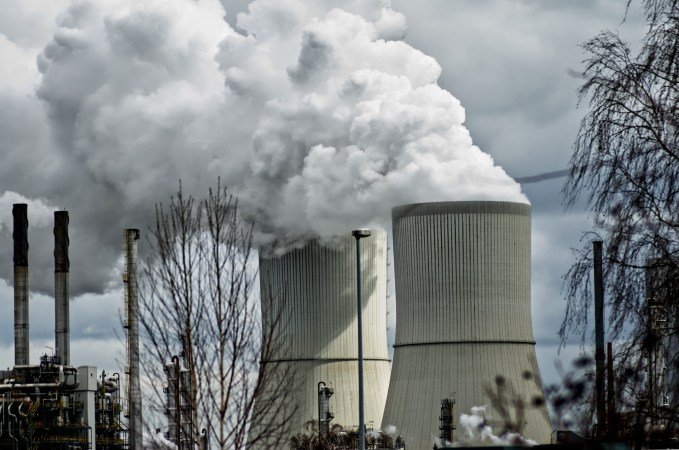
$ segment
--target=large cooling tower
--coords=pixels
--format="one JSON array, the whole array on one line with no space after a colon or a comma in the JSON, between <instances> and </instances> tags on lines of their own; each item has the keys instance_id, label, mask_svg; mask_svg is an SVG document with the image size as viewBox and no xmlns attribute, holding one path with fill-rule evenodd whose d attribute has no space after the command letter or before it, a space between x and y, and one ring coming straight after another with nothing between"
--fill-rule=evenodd
<instances>
[{"instance_id":1,"label":"large cooling tower","mask_svg":"<svg viewBox=\"0 0 679 450\"><path fill-rule=\"evenodd\" d=\"M281 418L296 407L291 420L285 424L286 434L290 436L299 433L307 420L318 419L318 383L322 381L334 388L334 395L329 399L334 418L331 423L350 427L358 425L357 312L356 249L355 239L348 234L344 237L336 238L326 246L313 241L280 257L260 255L260 281L263 303L264 324L269 323L277 317L280 321L281 348L262 362L269 368L288 371L286 377L277 388L256 398L256 405L271 404L271 399L285 389L288 396L287 411L278 411ZM363 317L365 421L368 426L377 428L381 422L388 386L390 366L386 336L386 232L372 229L372 236L360 240ZM255 430L260 425L253 423Z\"/></svg>"},{"instance_id":2,"label":"large cooling tower","mask_svg":"<svg viewBox=\"0 0 679 450\"><path fill-rule=\"evenodd\" d=\"M487 422L498 435L507 426L540 443L549 443L551 427L545 405L533 405L533 400L543 396L534 348L530 304L530 205L506 202L470 201L412 204L392 209L397 315L394 360L382 427L394 424L410 450L430 450L435 443L440 446L439 432L442 398L456 397L453 440L466 439L464 427L458 422L461 413L469 414L472 407L485 405Z\"/></svg>"}]
</instances>

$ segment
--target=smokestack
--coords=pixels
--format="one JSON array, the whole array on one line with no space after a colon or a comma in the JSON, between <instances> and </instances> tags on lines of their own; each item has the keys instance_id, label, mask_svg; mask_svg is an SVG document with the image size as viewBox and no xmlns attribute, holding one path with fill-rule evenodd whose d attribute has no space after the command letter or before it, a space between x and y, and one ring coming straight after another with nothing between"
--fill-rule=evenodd
<instances>
[{"instance_id":1,"label":"smokestack","mask_svg":"<svg viewBox=\"0 0 679 450\"><path fill-rule=\"evenodd\" d=\"M55 338L56 354L60 359L62 365L70 365L70 325L69 302L69 267L70 265L68 251L69 243L68 231L69 217L67 211L56 211L54 214L54 240L55 282Z\"/></svg>"},{"instance_id":2,"label":"smokestack","mask_svg":"<svg viewBox=\"0 0 679 450\"><path fill-rule=\"evenodd\" d=\"M606 422L605 377L604 366L605 362L604 341L604 316L603 293L602 243L603 241L593 241L594 282L595 325L595 367L596 371L595 378L596 402L597 416L597 436L601 437L605 435L606 431Z\"/></svg>"},{"instance_id":3,"label":"smokestack","mask_svg":"<svg viewBox=\"0 0 679 450\"><path fill-rule=\"evenodd\" d=\"M608 438L613 440L617 439L617 420L615 408L615 397L614 378L613 355L612 342L607 342L607 392L608 434Z\"/></svg>"},{"instance_id":4,"label":"smokestack","mask_svg":"<svg viewBox=\"0 0 679 450\"><path fill-rule=\"evenodd\" d=\"M14 204L12 212L13 213L14 267L14 304L15 354L15 365L27 365L29 362L29 326L28 281L28 250L29 246L27 236L28 229L27 208L27 204Z\"/></svg>"},{"instance_id":5,"label":"smokestack","mask_svg":"<svg viewBox=\"0 0 679 450\"><path fill-rule=\"evenodd\" d=\"M139 364L139 316L137 271L138 261L138 242L140 234L138 229L124 229L124 238L125 269L123 276L125 291L125 301L126 321L125 326L127 334L127 364L126 373L128 378L127 387L128 391L127 400L128 410L126 416L129 417L130 445L130 450L142 450L143 440L143 433L141 415L142 403L141 398Z\"/></svg>"}]
</instances>

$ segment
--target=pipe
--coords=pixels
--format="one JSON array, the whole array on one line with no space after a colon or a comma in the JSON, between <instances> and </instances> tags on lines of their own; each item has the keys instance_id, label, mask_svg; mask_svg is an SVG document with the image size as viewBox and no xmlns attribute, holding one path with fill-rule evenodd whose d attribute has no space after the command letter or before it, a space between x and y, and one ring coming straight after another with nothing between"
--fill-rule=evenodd
<instances>
[{"instance_id":1,"label":"pipe","mask_svg":"<svg viewBox=\"0 0 679 450\"><path fill-rule=\"evenodd\" d=\"M173 368L174 370L174 385L175 411L175 443L178 450L181 450L182 446L181 441L181 416L180 385L180 372L179 359L176 355L172 357Z\"/></svg>"},{"instance_id":2,"label":"pipe","mask_svg":"<svg viewBox=\"0 0 679 450\"><path fill-rule=\"evenodd\" d=\"M612 342L607 342L607 398L608 402L607 407L608 411L608 439L613 440L617 439L617 421L615 407L615 394L614 377L613 354Z\"/></svg>"},{"instance_id":3,"label":"pipe","mask_svg":"<svg viewBox=\"0 0 679 450\"><path fill-rule=\"evenodd\" d=\"M79 385L79 376L77 368L70 366L65 367L60 365L59 368L58 381L45 383L19 383L15 381L8 383L4 383L0 384L0 391L9 390L22 390L32 388L42 388L55 389L64 387L70 389L77 389ZM69 382L68 374L73 375L73 382ZM40 366L21 366L24 368L36 368Z\"/></svg>"},{"instance_id":4,"label":"pipe","mask_svg":"<svg viewBox=\"0 0 679 450\"><path fill-rule=\"evenodd\" d=\"M5 390L18 390L38 388L42 388L55 389L63 387L63 382L54 382L52 383L18 383L0 384L0 391Z\"/></svg>"},{"instance_id":5,"label":"pipe","mask_svg":"<svg viewBox=\"0 0 679 450\"><path fill-rule=\"evenodd\" d=\"M13 213L14 269L14 320L15 342L15 365L26 365L29 361L29 305L28 280L29 276L28 267L28 231L27 204L14 204L12 212Z\"/></svg>"},{"instance_id":6,"label":"pipe","mask_svg":"<svg viewBox=\"0 0 679 450\"><path fill-rule=\"evenodd\" d=\"M8 433L10 437L11 438L16 442L18 442L18 440L12 433L12 424L11 420L8 419ZM12 414L11 409L12 404L13 406L13 402L10 402L7 408L8 415L15 418L14 419L15 424L17 422L16 417L16 415Z\"/></svg>"},{"instance_id":7,"label":"pipe","mask_svg":"<svg viewBox=\"0 0 679 450\"><path fill-rule=\"evenodd\" d=\"M595 382L596 398L597 420L597 437L603 437L606 433L606 419L605 378L604 365L605 361L604 346L604 312L603 279L602 246L602 241L593 241L594 280L595 327L595 359L596 369Z\"/></svg>"},{"instance_id":8,"label":"pipe","mask_svg":"<svg viewBox=\"0 0 679 450\"><path fill-rule=\"evenodd\" d=\"M365 450L365 430L364 407L363 353L362 320L362 311L363 307L361 295L362 291L361 276L361 268L360 239L371 236L369 230L360 229L352 231L352 235L356 238L356 262L357 284L357 323L358 345L358 383L359 417L359 450Z\"/></svg>"},{"instance_id":9,"label":"pipe","mask_svg":"<svg viewBox=\"0 0 679 450\"><path fill-rule=\"evenodd\" d=\"M69 272L70 264L68 251L69 243L68 231L69 219L68 211L54 211L54 240L55 284L55 339L56 353L62 365L70 365L70 325L69 302Z\"/></svg>"},{"instance_id":10,"label":"pipe","mask_svg":"<svg viewBox=\"0 0 679 450\"><path fill-rule=\"evenodd\" d=\"M127 335L129 378L128 402L129 408L130 450L142 450L143 440L142 417L141 418L142 406L139 367L139 316L137 271L138 261L138 241L140 237L139 229L124 229L124 238L125 270L123 278L125 290L125 297L127 324Z\"/></svg>"}]
</instances>

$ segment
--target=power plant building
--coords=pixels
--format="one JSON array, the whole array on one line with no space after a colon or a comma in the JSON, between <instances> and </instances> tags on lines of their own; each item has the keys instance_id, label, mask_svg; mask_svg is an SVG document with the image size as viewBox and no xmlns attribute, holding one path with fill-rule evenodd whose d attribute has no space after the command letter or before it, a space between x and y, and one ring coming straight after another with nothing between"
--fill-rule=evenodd
<instances>
[{"instance_id":1,"label":"power plant building","mask_svg":"<svg viewBox=\"0 0 679 450\"><path fill-rule=\"evenodd\" d=\"M12 369L0 370L0 449L25 450L141 450L141 440L136 447L128 445L128 429L121 420L121 384L118 374L107 375L104 371L99 377L94 366L72 366L70 360L70 327L68 285L69 281L68 228L69 219L66 211L54 212L55 302L55 351L53 356L44 355L39 358L39 364L31 364L29 358L29 316L28 217L26 204L15 204L13 208L14 226L13 232L14 248L14 294L15 364Z\"/></svg>"},{"instance_id":2,"label":"power plant building","mask_svg":"<svg viewBox=\"0 0 679 450\"><path fill-rule=\"evenodd\" d=\"M330 423L349 427L358 426L357 282L356 240L348 234L343 237L338 237L325 244L315 240L309 242L302 248L290 251L282 256L270 255L260 251L260 283L263 302L271 298L270 304L262 306L265 324L278 319L281 327L275 334L282 336L280 349L262 362L273 370L283 368L291 375L280 388L290 390L292 402L288 407L293 419L285 425L288 437L301 432L306 421L319 419L318 393L319 383L324 382L335 391L330 403L334 419ZM365 420L369 427L379 428L388 389L390 366L386 336L387 236L383 230L372 230L371 236L360 240L363 325ZM270 403L269 393L256 398L256 405Z\"/></svg>"},{"instance_id":3,"label":"power plant building","mask_svg":"<svg viewBox=\"0 0 679 450\"><path fill-rule=\"evenodd\" d=\"M393 208L392 214L397 313L394 359L382 427L394 425L410 449L430 449L434 444L441 445L439 434L442 399L455 397L455 421L462 414L469 414L472 407L486 405L486 421L498 435L504 431L518 432L539 443L550 443L551 427L543 396L534 347L530 307L531 212L528 204L488 201L467 201L411 204ZM465 437L453 434L454 440Z\"/></svg>"}]
</instances>

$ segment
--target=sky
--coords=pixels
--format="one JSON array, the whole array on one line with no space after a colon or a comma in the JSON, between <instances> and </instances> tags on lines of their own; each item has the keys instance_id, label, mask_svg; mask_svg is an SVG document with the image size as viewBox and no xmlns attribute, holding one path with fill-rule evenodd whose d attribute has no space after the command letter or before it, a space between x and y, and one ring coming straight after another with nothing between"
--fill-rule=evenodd
<instances>
[{"instance_id":1,"label":"sky","mask_svg":"<svg viewBox=\"0 0 679 450\"><path fill-rule=\"evenodd\" d=\"M533 214L532 255L532 315L540 369L545 383L558 382L557 359L566 365L580 350L577 336L559 353L558 329L566 306L560 288L582 234L592 226L583 204L564 212L560 192L564 178L520 185L511 179L566 169L585 104L578 108L576 92L584 54L579 45L602 29L617 29L630 42L644 34L639 2L634 0L625 20L624 0L526 0L326 1L136 0L0 0L0 156L0 339L0 367L12 365L11 203L29 202L31 285L31 362L53 345L52 262L52 210L70 210L71 266L71 327L73 364L90 364L116 372L124 355L121 337L123 227L147 228L156 202L167 201L181 178L184 189L201 196L218 176L239 195L245 216L257 222L257 242L286 246L317 234L332 234L360 226L387 226L390 206L417 201L487 199L531 202Z\"/></svg>"}]
</instances>

